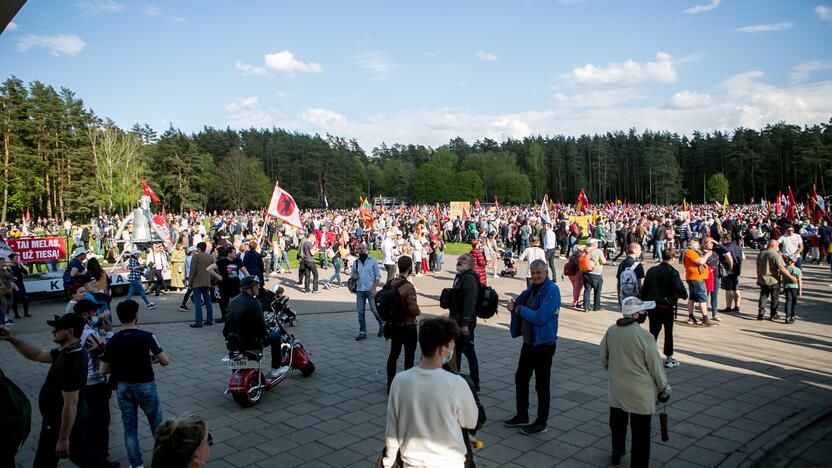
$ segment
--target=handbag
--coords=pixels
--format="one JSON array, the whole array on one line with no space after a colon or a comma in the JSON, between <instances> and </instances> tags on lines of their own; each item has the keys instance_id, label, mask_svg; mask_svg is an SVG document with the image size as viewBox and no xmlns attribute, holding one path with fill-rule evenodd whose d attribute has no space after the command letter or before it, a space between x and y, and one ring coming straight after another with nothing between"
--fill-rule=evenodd
<instances>
[{"instance_id":1,"label":"handbag","mask_svg":"<svg viewBox=\"0 0 832 468\"><path fill-rule=\"evenodd\" d=\"M358 280L351 277L350 277L347 282L347 286L350 293L356 293L357 291Z\"/></svg>"}]
</instances>

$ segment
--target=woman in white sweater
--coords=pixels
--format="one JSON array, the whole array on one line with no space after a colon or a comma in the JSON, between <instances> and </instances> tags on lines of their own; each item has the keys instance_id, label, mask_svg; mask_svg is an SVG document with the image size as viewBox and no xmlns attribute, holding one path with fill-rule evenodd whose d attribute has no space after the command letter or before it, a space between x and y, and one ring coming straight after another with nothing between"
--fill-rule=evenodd
<instances>
[{"instance_id":1,"label":"woman in white sweater","mask_svg":"<svg viewBox=\"0 0 832 468\"><path fill-rule=\"evenodd\" d=\"M467 441L463 437L462 428L473 429L477 423L478 409L470 388L463 378L442 369L442 365L452 359L456 339L461 333L456 323L446 318L432 318L422 320L419 325L419 341L422 354L420 365L407 370L396 375L390 388L387 415L385 456L382 461L384 468L394 467L399 455L404 467L463 468L465 461Z\"/></svg>"},{"instance_id":2,"label":"woman in white sweater","mask_svg":"<svg viewBox=\"0 0 832 468\"><path fill-rule=\"evenodd\" d=\"M530 266L534 261L539 259L545 261L546 261L545 251L540 246L540 239L537 235L532 238L531 246L525 249L521 254L520 261L527 261L528 263L526 275L526 280L527 288L531 283L531 271Z\"/></svg>"}]
</instances>

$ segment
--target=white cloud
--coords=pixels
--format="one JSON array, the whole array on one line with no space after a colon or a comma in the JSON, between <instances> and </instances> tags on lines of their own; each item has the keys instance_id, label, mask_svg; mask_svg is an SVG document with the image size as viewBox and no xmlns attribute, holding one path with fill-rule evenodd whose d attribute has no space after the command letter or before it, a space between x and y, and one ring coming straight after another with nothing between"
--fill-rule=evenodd
<instances>
[{"instance_id":1,"label":"white cloud","mask_svg":"<svg viewBox=\"0 0 832 468\"><path fill-rule=\"evenodd\" d=\"M644 98L638 91L633 88L618 88L615 89L591 91L583 93L568 95L557 90L554 94L554 100L563 107L574 108L604 108L613 107L628 102Z\"/></svg>"},{"instance_id":2,"label":"white cloud","mask_svg":"<svg viewBox=\"0 0 832 468\"><path fill-rule=\"evenodd\" d=\"M712 97L708 94L693 92L687 90L683 90L673 95L669 103L665 107L668 109L680 110L701 108L709 106L712 102Z\"/></svg>"},{"instance_id":3,"label":"white cloud","mask_svg":"<svg viewBox=\"0 0 832 468\"><path fill-rule=\"evenodd\" d=\"M522 120L506 118L501 118L490 123L486 133L488 138L500 141L510 138L515 139L521 139L531 135L531 131L528 123Z\"/></svg>"},{"instance_id":4,"label":"white cloud","mask_svg":"<svg viewBox=\"0 0 832 468\"><path fill-rule=\"evenodd\" d=\"M823 21L827 22L832 23L832 8L824 5L817 5L814 10L818 17Z\"/></svg>"},{"instance_id":5,"label":"white cloud","mask_svg":"<svg viewBox=\"0 0 832 468\"><path fill-rule=\"evenodd\" d=\"M763 24L746 26L739 28L733 30L739 32L748 33L769 32L780 31L785 30L790 28L795 24L792 22L780 22L782 23Z\"/></svg>"},{"instance_id":6,"label":"white cloud","mask_svg":"<svg viewBox=\"0 0 832 468\"><path fill-rule=\"evenodd\" d=\"M641 64L629 59L624 62L613 62L605 66L596 66L590 63L582 67L575 68L572 72L564 77L568 81L578 84L595 85L630 85L644 83L671 83L677 81L677 75L675 70L672 55L659 51L656 55L656 61Z\"/></svg>"},{"instance_id":7,"label":"white cloud","mask_svg":"<svg viewBox=\"0 0 832 468\"><path fill-rule=\"evenodd\" d=\"M355 56L361 67L372 72L374 80L383 80L389 77L393 72L401 67L400 65L389 60L384 52L376 51L369 51Z\"/></svg>"},{"instance_id":8,"label":"white cloud","mask_svg":"<svg viewBox=\"0 0 832 468\"><path fill-rule=\"evenodd\" d=\"M488 52L480 50L475 53L476 57L484 61L496 62L498 59L496 55L492 52Z\"/></svg>"},{"instance_id":9,"label":"white cloud","mask_svg":"<svg viewBox=\"0 0 832 468\"><path fill-rule=\"evenodd\" d=\"M698 5L684 10L684 13L693 14L697 14L710 11L716 8L721 4L721 0L713 0L708 4L702 5Z\"/></svg>"},{"instance_id":10,"label":"white cloud","mask_svg":"<svg viewBox=\"0 0 832 468\"><path fill-rule=\"evenodd\" d=\"M346 117L334 111L320 108L309 108L301 113L301 118L305 121L321 127L328 128L339 126L342 126L347 123Z\"/></svg>"},{"instance_id":11,"label":"white cloud","mask_svg":"<svg viewBox=\"0 0 832 468\"><path fill-rule=\"evenodd\" d=\"M90 1L86 1L77 3L76 6L81 9L83 14L87 16L99 14L117 13L126 9L126 5L113 0L94 0Z\"/></svg>"},{"instance_id":12,"label":"white cloud","mask_svg":"<svg viewBox=\"0 0 832 468\"><path fill-rule=\"evenodd\" d=\"M39 47L47 49L53 55L57 56L63 54L71 56L75 56L85 48L86 44L81 38L73 34L38 35L28 34L19 40L17 44L18 51L25 52L34 47Z\"/></svg>"},{"instance_id":13,"label":"white cloud","mask_svg":"<svg viewBox=\"0 0 832 468\"><path fill-rule=\"evenodd\" d=\"M254 66L240 62L238 59L235 63L235 69L241 72L243 76L248 76L252 75L257 76L268 76L268 70L264 67Z\"/></svg>"},{"instance_id":14,"label":"white cloud","mask_svg":"<svg viewBox=\"0 0 832 468\"><path fill-rule=\"evenodd\" d=\"M229 114L227 118L228 125L235 128L265 128L272 127L275 121L273 116L269 113L261 109L258 97L243 97L245 98L235 99L226 104L225 109Z\"/></svg>"},{"instance_id":15,"label":"white cloud","mask_svg":"<svg viewBox=\"0 0 832 468\"><path fill-rule=\"evenodd\" d=\"M832 69L832 61L823 61L817 60L815 61L803 62L793 67L790 76L792 82L802 82L807 80L812 72Z\"/></svg>"},{"instance_id":16,"label":"white cloud","mask_svg":"<svg viewBox=\"0 0 832 468\"><path fill-rule=\"evenodd\" d=\"M673 61L677 64L681 64L694 63L702 60L706 55L702 52L698 52L692 54L675 57L673 57Z\"/></svg>"},{"instance_id":17,"label":"white cloud","mask_svg":"<svg viewBox=\"0 0 832 468\"><path fill-rule=\"evenodd\" d=\"M165 19L174 23L185 23L185 17L169 15L163 12L162 9L154 5L146 5L142 10L142 15L150 17L156 17Z\"/></svg>"},{"instance_id":18,"label":"white cloud","mask_svg":"<svg viewBox=\"0 0 832 468\"><path fill-rule=\"evenodd\" d=\"M287 77L294 77L296 72L313 73L319 73L323 70L319 64L314 62L306 63L296 59L293 53L287 50L279 52L265 55L264 58L265 66L270 69L283 73Z\"/></svg>"},{"instance_id":19,"label":"white cloud","mask_svg":"<svg viewBox=\"0 0 832 468\"><path fill-rule=\"evenodd\" d=\"M18 29L18 25L17 24L13 22L9 22L5 30L6 31L10 32L15 31Z\"/></svg>"}]
</instances>

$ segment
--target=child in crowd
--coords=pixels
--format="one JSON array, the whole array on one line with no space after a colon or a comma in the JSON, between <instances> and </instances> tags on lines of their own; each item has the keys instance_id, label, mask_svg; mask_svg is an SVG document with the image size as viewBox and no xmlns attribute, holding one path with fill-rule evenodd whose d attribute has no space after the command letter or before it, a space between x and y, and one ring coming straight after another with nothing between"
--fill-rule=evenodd
<instances>
[{"instance_id":1,"label":"child in crowd","mask_svg":"<svg viewBox=\"0 0 832 468\"><path fill-rule=\"evenodd\" d=\"M794 259L786 257L785 261L787 270L798 281L794 282L790 281L788 278L784 278L785 308L785 323L789 324L795 322L795 310L797 302L797 297L802 294L803 283L802 278L802 271L794 263Z\"/></svg>"}]
</instances>

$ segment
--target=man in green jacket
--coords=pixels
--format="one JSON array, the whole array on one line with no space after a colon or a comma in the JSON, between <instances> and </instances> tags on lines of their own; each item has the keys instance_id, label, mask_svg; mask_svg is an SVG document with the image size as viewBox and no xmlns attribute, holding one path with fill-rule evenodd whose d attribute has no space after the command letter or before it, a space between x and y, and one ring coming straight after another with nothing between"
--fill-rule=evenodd
<instances>
[{"instance_id":1,"label":"man in green jacket","mask_svg":"<svg viewBox=\"0 0 832 468\"><path fill-rule=\"evenodd\" d=\"M602 364L608 371L609 381L610 425L612 440L612 463L617 466L624 455L628 421L632 429L631 459L630 464L631 468L647 467L649 462L651 419L656 410L656 400L666 402L670 396L670 389L655 340L651 334L640 326L647 317L647 310L655 308L655 302L642 300L635 296L625 298L622 302L622 312L624 316L608 329L600 345L600 355Z\"/></svg>"}]
</instances>

